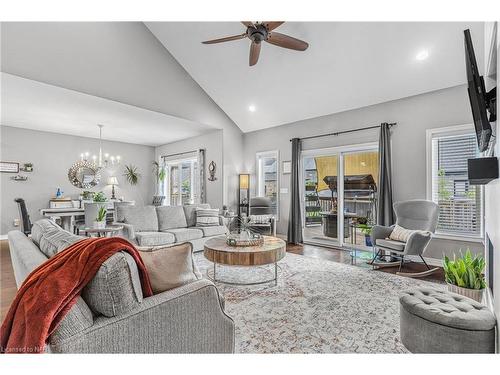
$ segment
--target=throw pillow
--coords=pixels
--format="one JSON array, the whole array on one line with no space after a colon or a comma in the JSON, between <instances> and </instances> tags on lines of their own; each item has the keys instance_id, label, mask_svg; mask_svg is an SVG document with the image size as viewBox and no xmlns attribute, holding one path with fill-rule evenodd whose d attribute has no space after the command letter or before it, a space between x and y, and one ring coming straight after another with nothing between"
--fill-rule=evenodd
<instances>
[{"instance_id":1,"label":"throw pillow","mask_svg":"<svg viewBox=\"0 0 500 375\"><path fill-rule=\"evenodd\" d=\"M398 225L395 225L395 226L389 237L389 239L402 242L407 242L407 241L411 234L412 234L417 231L413 230L406 229Z\"/></svg>"},{"instance_id":2,"label":"throw pillow","mask_svg":"<svg viewBox=\"0 0 500 375\"><path fill-rule=\"evenodd\" d=\"M217 209L211 209L197 208L196 211L196 226L198 227L215 226L219 226L219 210Z\"/></svg>"},{"instance_id":3,"label":"throw pillow","mask_svg":"<svg viewBox=\"0 0 500 375\"><path fill-rule=\"evenodd\" d=\"M148 272L154 294L175 288L188 283L201 279L202 277L194 262L191 243L184 243L182 244L146 250L138 249L144 263Z\"/></svg>"}]
</instances>

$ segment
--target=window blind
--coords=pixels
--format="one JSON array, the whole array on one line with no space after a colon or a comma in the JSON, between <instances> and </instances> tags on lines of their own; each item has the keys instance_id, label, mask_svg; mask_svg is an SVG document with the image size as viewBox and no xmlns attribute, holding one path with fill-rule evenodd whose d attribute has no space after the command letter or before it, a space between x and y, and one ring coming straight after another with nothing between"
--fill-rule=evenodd
<instances>
[{"instance_id":1,"label":"window blind","mask_svg":"<svg viewBox=\"0 0 500 375\"><path fill-rule=\"evenodd\" d=\"M440 209L437 232L445 234L474 237L480 237L482 232L482 193L480 188L469 184L467 174L467 159L478 157L478 150L476 144L475 133L462 135L435 135L432 140L432 200L438 204Z\"/></svg>"}]
</instances>

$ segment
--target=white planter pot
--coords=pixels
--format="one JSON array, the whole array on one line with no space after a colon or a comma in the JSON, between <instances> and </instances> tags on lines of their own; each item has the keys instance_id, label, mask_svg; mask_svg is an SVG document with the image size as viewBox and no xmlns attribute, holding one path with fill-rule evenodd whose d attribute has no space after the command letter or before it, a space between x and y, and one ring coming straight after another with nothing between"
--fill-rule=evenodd
<instances>
[{"instance_id":1,"label":"white planter pot","mask_svg":"<svg viewBox=\"0 0 500 375\"><path fill-rule=\"evenodd\" d=\"M470 289L461 287L451 284L447 283L448 289L449 291L472 299L478 302L482 301L484 289L476 290L478 289Z\"/></svg>"},{"instance_id":2,"label":"white planter pot","mask_svg":"<svg viewBox=\"0 0 500 375\"><path fill-rule=\"evenodd\" d=\"M93 225L94 229L104 229L106 226L106 221L94 221Z\"/></svg>"}]
</instances>

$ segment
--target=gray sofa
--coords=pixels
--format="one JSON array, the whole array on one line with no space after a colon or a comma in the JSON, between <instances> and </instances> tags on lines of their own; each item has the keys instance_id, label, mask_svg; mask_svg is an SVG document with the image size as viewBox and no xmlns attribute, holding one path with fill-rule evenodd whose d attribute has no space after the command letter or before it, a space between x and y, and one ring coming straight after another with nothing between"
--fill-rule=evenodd
<instances>
[{"instance_id":1,"label":"gray sofa","mask_svg":"<svg viewBox=\"0 0 500 375\"><path fill-rule=\"evenodd\" d=\"M219 217L219 226L196 227L196 208L210 208L210 204L192 204L194 205L174 206L121 206L117 207L116 218L116 223L122 225L124 229L121 235L141 247L154 247L168 245L185 242L190 242L193 246L193 251L199 251L203 250L204 243L211 237L223 235L227 233L227 228L223 224L222 217Z\"/></svg>"},{"instance_id":2,"label":"gray sofa","mask_svg":"<svg viewBox=\"0 0 500 375\"><path fill-rule=\"evenodd\" d=\"M223 300L212 282L202 279L147 298L143 297L137 267L131 255L120 251L104 262L92 281L85 287L76 304L65 317L49 339L48 352L67 353L229 353L234 351L234 324L231 318L225 314ZM19 287L30 272L53 255L81 238L62 229L48 219L42 219L34 224L31 239L18 230L7 233L16 282Z\"/></svg>"}]
</instances>

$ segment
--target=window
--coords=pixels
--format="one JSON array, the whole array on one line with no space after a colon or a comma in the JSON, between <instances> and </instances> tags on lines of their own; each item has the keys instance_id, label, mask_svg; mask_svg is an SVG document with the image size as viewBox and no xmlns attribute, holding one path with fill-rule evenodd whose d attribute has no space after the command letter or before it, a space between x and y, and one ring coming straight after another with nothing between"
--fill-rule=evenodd
<instances>
[{"instance_id":1,"label":"window","mask_svg":"<svg viewBox=\"0 0 500 375\"><path fill-rule=\"evenodd\" d=\"M165 204L175 206L189 204L200 203L200 175L198 166L199 162L197 152L184 155L180 158L175 159L169 158L164 158L164 167L166 172L166 176L160 189L165 197Z\"/></svg>"},{"instance_id":2,"label":"window","mask_svg":"<svg viewBox=\"0 0 500 375\"><path fill-rule=\"evenodd\" d=\"M278 151L271 151L267 152L256 153L257 175L257 196L268 197L272 203L273 213L277 218L279 214L279 164Z\"/></svg>"},{"instance_id":3,"label":"window","mask_svg":"<svg viewBox=\"0 0 500 375\"><path fill-rule=\"evenodd\" d=\"M482 191L480 187L469 184L467 174L467 159L479 157L474 130L470 126L456 127L428 131L428 144L430 155L428 165L430 178L428 182L429 198L438 203L440 210L437 232L445 235L480 238L482 234L482 215L483 203Z\"/></svg>"}]
</instances>

